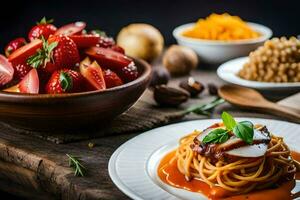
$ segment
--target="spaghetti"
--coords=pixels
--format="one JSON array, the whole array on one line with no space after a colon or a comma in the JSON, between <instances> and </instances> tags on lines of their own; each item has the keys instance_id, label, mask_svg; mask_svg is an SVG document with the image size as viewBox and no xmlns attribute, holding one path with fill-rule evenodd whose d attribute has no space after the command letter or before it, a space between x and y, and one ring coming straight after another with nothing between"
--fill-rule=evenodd
<instances>
[{"instance_id":1,"label":"spaghetti","mask_svg":"<svg viewBox=\"0 0 300 200\"><path fill-rule=\"evenodd\" d=\"M293 178L297 170L293 160L290 155L290 150L284 142L282 137L278 137L271 135L267 150L264 156L255 158L239 158L232 162L224 160L215 160L195 152L191 146L193 146L195 139L202 132L196 131L180 139L179 146L176 150L175 156L169 162L176 162L178 171L184 175L186 180L190 181L194 179L203 181L211 187L218 186L233 194L243 194L254 190L258 190L271 187L273 185L284 179Z\"/></svg>"}]
</instances>

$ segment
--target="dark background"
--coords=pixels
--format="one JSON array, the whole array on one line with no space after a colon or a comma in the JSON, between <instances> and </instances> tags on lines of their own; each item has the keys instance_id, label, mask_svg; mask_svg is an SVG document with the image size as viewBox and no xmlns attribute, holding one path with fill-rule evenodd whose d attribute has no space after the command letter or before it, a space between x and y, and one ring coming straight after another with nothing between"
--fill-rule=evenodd
<instances>
[{"instance_id":1,"label":"dark background","mask_svg":"<svg viewBox=\"0 0 300 200\"><path fill-rule=\"evenodd\" d=\"M295 1L283 0L279 1L271 0L196 0L192 1L188 0L164 0L156 1L150 0L146 1L138 0L106 0L90 1L86 0L76 1L60 1L54 0L48 1L44 0L34 1L21 1L7 0L5 6L2 2L0 16L0 31L1 35L0 44L1 49L12 39L20 36L27 37L27 34L31 27L44 16L55 19L56 27L70 22L82 20L87 22L90 29L97 28L104 30L110 35L115 36L122 27L130 23L143 22L151 24L158 28L163 33L167 44L175 42L172 36L172 31L175 27L184 23L196 21L198 18L206 16L213 12L220 13L227 12L233 15L237 15L241 17L245 20L263 24L269 27L273 30L275 36L289 35L296 35L300 33L300 7L296 0Z\"/></svg>"},{"instance_id":2,"label":"dark background","mask_svg":"<svg viewBox=\"0 0 300 200\"><path fill-rule=\"evenodd\" d=\"M9 40L22 36L27 38L27 34L31 27L44 16L54 19L57 27L64 24L76 21L87 21L89 29L98 28L104 30L110 35L115 36L122 27L130 23L142 22L151 24L158 28L163 34L168 45L175 42L172 36L172 30L177 26L186 23L196 21L198 18L207 16L213 12L220 13L228 12L233 15L237 15L245 20L260 23L269 27L273 30L274 36L290 36L300 34L300 7L298 1L283 0L279 1L271 0L196 0L192 1L188 0L164 0L156 1L150 0L146 1L138 0L106 0L90 1L86 0L76 1L60 1L54 0L48 1L44 0L34 1L22 1L6 0L1 2L0 21L0 47L2 50ZM1 198L8 195L0 192ZM16 199L12 196L8 196L9 199Z\"/></svg>"}]
</instances>

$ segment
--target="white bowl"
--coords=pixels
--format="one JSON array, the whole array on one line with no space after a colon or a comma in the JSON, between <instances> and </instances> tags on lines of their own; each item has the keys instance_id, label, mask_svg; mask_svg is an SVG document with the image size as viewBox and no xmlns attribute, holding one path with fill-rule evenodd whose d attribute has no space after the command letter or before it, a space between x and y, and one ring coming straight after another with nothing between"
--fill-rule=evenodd
<instances>
[{"instance_id":1,"label":"white bowl","mask_svg":"<svg viewBox=\"0 0 300 200\"><path fill-rule=\"evenodd\" d=\"M213 64L219 64L231 59L234 58L248 55L252 51L262 45L267 40L272 36L272 30L265 26L259 24L253 23L248 22L247 24L251 27L257 32L262 33L260 37L253 39L236 40L230 41L226 41L208 40L192 38L183 36L182 33L186 30L190 28L196 24L192 23L182 25L174 29L173 34L177 41L179 45L187 46L195 50L199 57L201 62L202 61L206 63Z\"/></svg>"}]
</instances>

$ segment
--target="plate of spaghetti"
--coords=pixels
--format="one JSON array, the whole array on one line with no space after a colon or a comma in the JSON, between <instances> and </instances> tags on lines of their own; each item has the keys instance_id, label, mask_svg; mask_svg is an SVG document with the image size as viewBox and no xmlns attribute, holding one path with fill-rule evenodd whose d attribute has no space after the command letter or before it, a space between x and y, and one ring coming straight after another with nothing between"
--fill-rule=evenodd
<instances>
[{"instance_id":1,"label":"plate of spaghetti","mask_svg":"<svg viewBox=\"0 0 300 200\"><path fill-rule=\"evenodd\" d=\"M118 188L131 198L136 199L204 199L218 200L222 199L233 200L251 199L256 200L260 199L269 200L296 199L300 197L300 185L297 180L300 176L299 170L300 150L299 143L300 125L276 120L253 118L233 118L228 112L223 112L220 119L199 120L174 124L151 130L135 137L122 145L114 152L109 162L109 175Z\"/></svg>"}]
</instances>

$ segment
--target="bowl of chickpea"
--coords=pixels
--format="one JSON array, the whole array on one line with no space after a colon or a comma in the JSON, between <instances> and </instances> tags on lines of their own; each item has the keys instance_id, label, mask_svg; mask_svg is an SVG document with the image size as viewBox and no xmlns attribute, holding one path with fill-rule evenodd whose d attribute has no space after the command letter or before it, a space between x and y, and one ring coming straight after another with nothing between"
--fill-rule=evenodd
<instances>
[{"instance_id":1,"label":"bowl of chickpea","mask_svg":"<svg viewBox=\"0 0 300 200\"><path fill-rule=\"evenodd\" d=\"M217 73L220 78L227 82L238 85L266 91L281 93L294 93L300 91L300 40L295 37L286 38L285 36L280 38L273 38L267 41L261 46L249 54L249 56L237 58L224 63L218 68Z\"/></svg>"}]
</instances>

